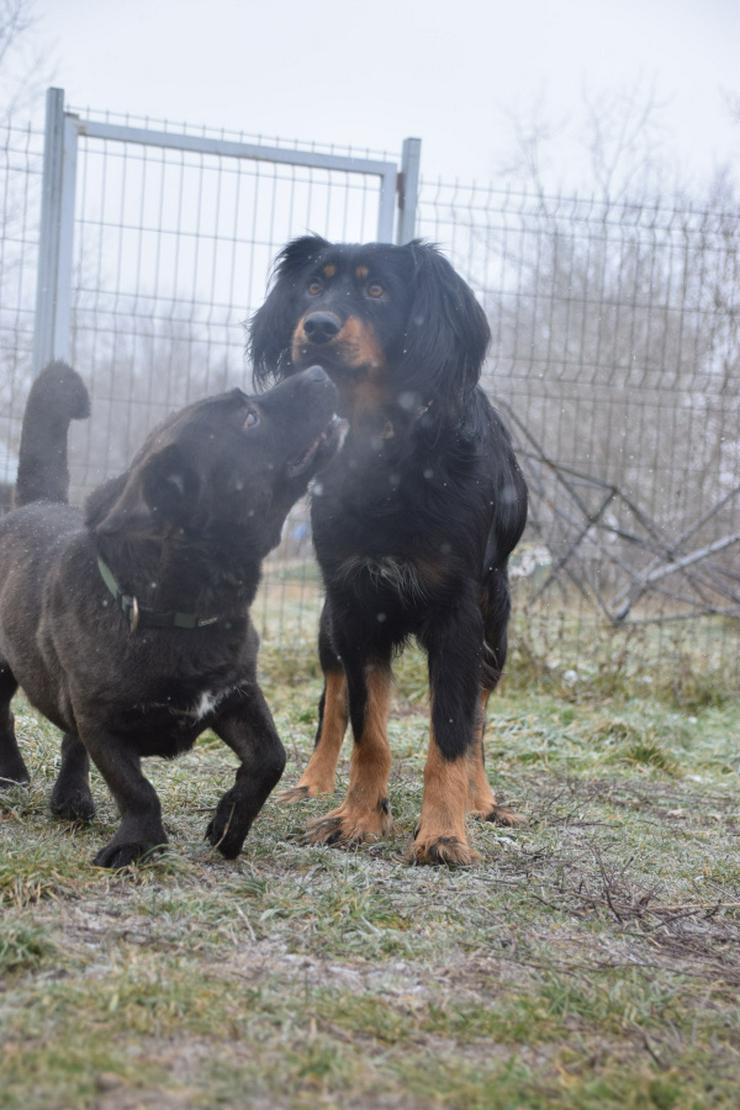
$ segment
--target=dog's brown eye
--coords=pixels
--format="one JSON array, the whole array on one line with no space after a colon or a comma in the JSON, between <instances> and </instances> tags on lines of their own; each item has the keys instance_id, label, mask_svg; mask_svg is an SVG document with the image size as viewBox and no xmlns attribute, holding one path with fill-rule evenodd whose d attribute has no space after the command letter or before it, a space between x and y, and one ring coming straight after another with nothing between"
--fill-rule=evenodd
<instances>
[{"instance_id":1,"label":"dog's brown eye","mask_svg":"<svg viewBox=\"0 0 740 1110\"><path fill-rule=\"evenodd\" d=\"M250 410L245 417L243 427L248 430L258 425L260 421L259 414L254 410Z\"/></svg>"},{"instance_id":2,"label":"dog's brown eye","mask_svg":"<svg viewBox=\"0 0 740 1110\"><path fill-rule=\"evenodd\" d=\"M317 280L312 280L309 284L307 288L308 293L313 296L317 295L322 292L323 287L321 283Z\"/></svg>"},{"instance_id":3,"label":"dog's brown eye","mask_svg":"<svg viewBox=\"0 0 740 1110\"><path fill-rule=\"evenodd\" d=\"M377 282L370 282L367 287L367 294L372 298L378 299L384 295L384 287Z\"/></svg>"}]
</instances>

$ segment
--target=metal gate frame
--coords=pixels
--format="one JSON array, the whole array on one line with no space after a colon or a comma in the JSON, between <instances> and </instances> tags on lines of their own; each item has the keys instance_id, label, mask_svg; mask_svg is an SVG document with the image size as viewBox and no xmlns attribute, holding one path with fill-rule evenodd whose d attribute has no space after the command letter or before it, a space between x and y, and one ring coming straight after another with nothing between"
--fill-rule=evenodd
<instances>
[{"instance_id":1,"label":"metal gate frame","mask_svg":"<svg viewBox=\"0 0 740 1110\"><path fill-rule=\"evenodd\" d=\"M70 360L72 286L77 148L79 136L141 144L205 154L364 174L381 178L377 231L377 241L401 244L413 239L416 220L421 143L419 138L406 138L403 143L400 169L395 162L363 159L138 128L82 119L64 109L64 89L51 87L47 90L46 103L41 219L33 351L34 375L54 359Z\"/></svg>"}]
</instances>

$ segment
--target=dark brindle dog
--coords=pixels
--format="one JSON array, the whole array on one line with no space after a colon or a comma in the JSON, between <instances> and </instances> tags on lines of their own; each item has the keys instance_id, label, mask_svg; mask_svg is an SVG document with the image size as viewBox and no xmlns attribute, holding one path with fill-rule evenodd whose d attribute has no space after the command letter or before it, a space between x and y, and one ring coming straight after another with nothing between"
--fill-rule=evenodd
<instances>
[{"instance_id":1,"label":"dark brindle dog","mask_svg":"<svg viewBox=\"0 0 740 1110\"><path fill-rule=\"evenodd\" d=\"M413 634L428 652L431 693L431 739L424 779L424 797L411 857L420 862L466 863L475 858L466 836L465 813L512 824L513 814L498 807L484 770L482 745L486 703L504 667L510 603L506 561L525 527L526 489L506 429L477 384L490 334L486 319L471 290L435 248L416 241L400 248L381 244L335 246L316 236L291 241L278 258L274 287L252 321L251 344L257 382L286 379L319 358L340 392L340 411L351 424L343 446L322 477L312 502L313 533L327 593L318 647L325 678L315 752L290 800L333 790L338 754L349 716L355 737L347 797L341 806L310 826L309 837L317 843L355 842L383 835L390 823L387 789L390 764L386 727L393 651Z\"/></svg>"},{"instance_id":2,"label":"dark brindle dog","mask_svg":"<svg viewBox=\"0 0 740 1110\"><path fill-rule=\"evenodd\" d=\"M71 820L89 820L95 811L88 780L90 756L108 785L123 816L118 832L94 859L99 866L120 867L166 841L158 796L139 768L142 756L172 756L190 748L204 728L212 728L241 760L234 786L221 798L206 836L228 859L238 855L251 824L283 771L285 753L256 680L257 636L247 612L256 592L262 559L277 542L288 511L337 446L336 391L320 367L308 369L255 401L237 389L192 405L169 418L150 436L126 473L100 487L89 499L86 516L67 505L66 439L70 419L87 416L88 395L78 375L63 364L53 364L33 384L24 421L17 489L19 508L0 520L0 785L29 780L14 734L10 702L20 683L31 703L63 731L62 763L51 801L53 813Z\"/></svg>"}]
</instances>

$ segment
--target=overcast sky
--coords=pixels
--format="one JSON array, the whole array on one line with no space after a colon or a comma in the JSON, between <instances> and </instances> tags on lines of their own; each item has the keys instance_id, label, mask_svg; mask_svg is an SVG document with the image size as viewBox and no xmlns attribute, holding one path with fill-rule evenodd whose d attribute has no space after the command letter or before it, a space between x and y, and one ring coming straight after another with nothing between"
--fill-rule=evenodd
<instances>
[{"instance_id":1,"label":"overcast sky","mask_svg":"<svg viewBox=\"0 0 740 1110\"><path fill-rule=\"evenodd\" d=\"M506 162L510 144L509 113L522 113L539 97L553 119L563 120L576 113L584 85L596 94L641 80L653 83L662 102L666 153L687 172L704 178L718 162L740 161L740 126L732 124L722 94L740 92L740 0L432 0L161 0L37 0L38 34L49 45L57 82L66 89L68 103L275 135L397 150L406 134L423 138L423 167L426 174L487 180Z\"/></svg>"}]
</instances>

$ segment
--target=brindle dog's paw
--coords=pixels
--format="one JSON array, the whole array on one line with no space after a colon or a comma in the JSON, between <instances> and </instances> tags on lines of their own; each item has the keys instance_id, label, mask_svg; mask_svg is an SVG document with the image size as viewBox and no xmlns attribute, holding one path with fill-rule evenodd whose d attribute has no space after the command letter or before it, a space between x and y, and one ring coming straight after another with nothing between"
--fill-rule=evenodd
<instances>
[{"instance_id":1,"label":"brindle dog's paw","mask_svg":"<svg viewBox=\"0 0 740 1110\"><path fill-rule=\"evenodd\" d=\"M419 838L415 839L408 853L408 862L418 865L444 865L452 867L468 867L478 862L481 858L479 854L465 842L454 836L439 836L435 838Z\"/></svg>"},{"instance_id":2,"label":"brindle dog's paw","mask_svg":"<svg viewBox=\"0 0 740 1110\"><path fill-rule=\"evenodd\" d=\"M248 831L244 826L242 821L237 819L238 804L228 793L220 801L213 817L206 830L205 839L227 859L235 859L241 851Z\"/></svg>"},{"instance_id":3,"label":"brindle dog's paw","mask_svg":"<svg viewBox=\"0 0 740 1110\"><path fill-rule=\"evenodd\" d=\"M93 798L89 790L79 790L65 794L55 790L52 794L50 801L50 809L53 816L61 820L77 823L89 823L95 815L96 809Z\"/></svg>"},{"instance_id":4,"label":"brindle dog's paw","mask_svg":"<svg viewBox=\"0 0 740 1110\"><path fill-rule=\"evenodd\" d=\"M112 842L99 851L92 861L95 866L113 869L121 869L142 858L166 847L164 843L139 842L123 843L117 843Z\"/></svg>"},{"instance_id":5,"label":"brindle dog's paw","mask_svg":"<svg viewBox=\"0 0 740 1110\"><path fill-rule=\"evenodd\" d=\"M30 782L30 776L23 762L0 766L0 791L12 789L19 786L27 786Z\"/></svg>"}]
</instances>

